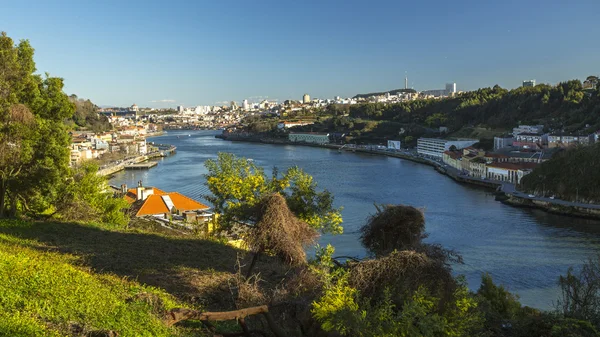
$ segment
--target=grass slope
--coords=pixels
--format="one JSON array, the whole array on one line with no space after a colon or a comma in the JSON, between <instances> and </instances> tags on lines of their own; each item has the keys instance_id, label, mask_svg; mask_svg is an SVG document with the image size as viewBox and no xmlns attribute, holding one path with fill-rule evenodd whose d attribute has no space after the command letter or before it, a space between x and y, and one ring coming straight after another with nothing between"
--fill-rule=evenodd
<instances>
[{"instance_id":1,"label":"grass slope","mask_svg":"<svg viewBox=\"0 0 600 337\"><path fill-rule=\"evenodd\" d=\"M115 275L105 274L97 274L82 266L77 266L79 260L74 256L50 251L35 241L0 233L0 335L11 336L59 336L73 328L75 324L86 331L101 330L114 330L123 336L171 336L174 332L166 327L154 312L151 305L141 299L138 295L151 293L157 295L167 307L176 307L176 301L165 292L125 280ZM23 222L2 220L0 224L2 228L20 228L28 224Z\"/></svg>"},{"instance_id":2,"label":"grass slope","mask_svg":"<svg viewBox=\"0 0 600 337\"><path fill-rule=\"evenodd\" d=\"M179 336L202 332L183 328L167 328L160 319L162 311L179 306L201 308L208 310L230 310L235 308L228 285L236 270L235 266L239 256L243 256L243 251L216 242L197 239L187 236L175 236L137 231L111 230L95 226L67 223L49 223L8 220L0 220L0 336L57 336L72 335L73 327L82 327L86 332L97 330L114 330L121 336ZM272 269L268 261L261 261L257 267L266 278L279 272ZM148 296L157 300L151 301L147 300Z\"/></svg>"}]
</instances>

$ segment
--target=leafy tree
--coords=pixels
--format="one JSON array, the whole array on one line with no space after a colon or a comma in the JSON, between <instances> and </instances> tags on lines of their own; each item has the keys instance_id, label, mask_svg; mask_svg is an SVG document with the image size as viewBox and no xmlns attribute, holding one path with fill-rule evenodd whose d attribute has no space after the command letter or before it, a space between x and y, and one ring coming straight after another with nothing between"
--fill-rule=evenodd
<instances>
[{"instance_id":1,"label":"leafy tree","mask_svg":"<svg viewBox=\"0 0 600 337\"><path fill-rule=\"evenodd\" d=\"M84 162L83 164L72 169L71 176L67 183L62 186L59 197L55 214L64 220L93 221L100 221L106 224L124 227L128 222L128 218L123 210L129 207L128 203L122 198L115 198L113 194L109 190L106 178L97 174L98 170L98 166L90 162Z\"/></svg>"},{"instance_id":2,"label":"leafy tree","mask_svg":"<svg viewBox=\"0 0 600 337\"><path fill-rule=\"evenodd\" d=\"M264 170L245 158L241 158L229 153L219 153L216 160L206 160L205 165L208 170L206 177L206 183L212 194L204 197L214 205L215 211L221 214L221 225L228 226L232 221L245 222L253 222L257 220L254 210L260 200L265 196L272 193L280 193L286 200L288 206L293 214L307 223L313 228L321 232L342 233L340 209L334 209L333 204L333 196L326 190L318 192L317 186L312 177L297 167L290 167L281 177L274 168L272 177L267 177Z\"/></svg>"},{"instance_id":3,"label":"leafy tree","mask_svg":"<svg viewBox=\"0 0 600 337\"><path fill-rule=\"evenodd\" d=\"M4 32L0 36L0 128L2 132L0 136L0 216L16 215L17 210L42 211L50 206L56 199L58 186L64 183L64 178L68 175L69 153L69 139L63 120L72 116L74 108L63 90L63 81L59 78L35 75L34 50L26 39L21 41L16 45Z\"/></svg>"}]
</instances>

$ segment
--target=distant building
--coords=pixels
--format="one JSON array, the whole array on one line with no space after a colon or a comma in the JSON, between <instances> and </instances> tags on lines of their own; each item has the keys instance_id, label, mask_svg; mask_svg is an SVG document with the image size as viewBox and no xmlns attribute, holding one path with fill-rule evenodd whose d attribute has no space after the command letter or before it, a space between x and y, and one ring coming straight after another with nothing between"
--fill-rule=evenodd
<instances>
[{"instance_id":1,"label":"distant building","mask_svg":"<svg viewBox=\"0 0 600 337\"><path fill-rule=\"evenodd\" d=\"M564 148L579 145L588 145L594 142L594 135L587 136L577 135L554 134L548 136L548 147L551 148L561 147Z\"/></svg>"},{"instance_id":2,"label":"distant building","mask_svg":"<svg viewBox=\"0 0 600 337\"><path fill-rule=\"evenodd\" d=\"M441 97L446 95L446 89L436 89L432 90L426 90L421 92L423 95L428 96Z\"/></svg>"},{"instance_id":3,"label":"distant building","mask_svg":"<svg viewBox=\"0 0 600 337\"><path fill-rule=\"evenodd\" d=\"M304 94L303 97L303 104L307 104L310 103L310 98L309 94Z\"/></svg>"},{"instance_id":4,"label":"distant building","mask_svg":"<svg viewBox=\"0 0 600 337\"><path fill-rule=\"evenodd\" d=\"M247 99L244 99L242 105L242 109L245 111L249 111L250 109L249 103Z\"/></svg>"},{"instance_id":5,"label":"distant building","mask_svg":"<svg viewBox=\"0 0 600 337\"><path fill-rule=\"evenodd\" d=\"M288 135L288 139L293 142L303 142L307 143L326 144L330 142L329 135L328 133L291 133Z\"/></svg>"},{"instance_id":6,"label":"distant building","mask_svg":"<svg viewBox=\"0 0 600 337\"><path fill-rule=\"evenodd\" d=\"M138 106L134 103L129 109L130 112L133 112L137 114L139 111L139 110Z\"/></svg>"},{"instance_id":7,"label":"distant building","mask_svg":"<svg viewBox=\"0 0 600 337\"><path fill-rule=\"evenodd\" d=\"M539 149L543 148L548 142L548 135L545 135L537 133L521 133L516 135L514 140L513 145L514 146L522 148Z\"/></svg>"},{"instance_id":8,"label":"distant building","mask_svg":"<svg viewBox=\"0 0 600 337\"><path fill-rule=\"evenodd\" d=\"M487 168L486 177L490 179L508 182L515 184L518 184L524 176L530 173L537 165L537 163L524 162L522 163L511 163L504 162L500 163L493 163L488 165Z\"/></svg>"},{"instance_id":9,"label":"distant building","mask_svg":"<svg viewBox=\"0 0 600 337\"><path fill-rule=\"evenodd\" d=\"M282 129L289 128L297 126L311 125L315 123L311 121L300 121L296 122L284 121L279 123L278 123L277 127L279 128L277 129Z\"/></svg>"},{"instance_id":10,"label":"distant building","mask_svg":"<svg viewBox=\"0 0 600 337\"><path fill-rule=\"evenodd\" d=\"M472 145L479 142L479 140L475 139L447 140L443 139L431 138L419 138L417 141L417 153L421 155L438 159L442 159L444 152L449 150L453 145L458 149L463 149Z\"/></svg>"},{"instance_id":11,"label":"distant building","mask_svg":"<svg viewBox=\"0 0 600 337\"><path fill-rule=\"evenodd\" d=\"M387 148L391 150L401 150L401 141L393 140L388 140L387 143Z\"/></svg>"},{"instance_id":12,"label":"distant building","mask_svg":"<svg viewBox=\"0 0 600 337\"><path fill-rule=\"evenodd\" d=\"M184 107L180 105L181 106L177 106L177 112L182 113L184 111Z\"/></svg>"},{"instance_id":13,"label":"distant building","mask_svg":"<svg viewBox=\"0 0 600 337\"><path fill-rule=\"evenodd\" d=\"M514 141L514 138L509 135L505 135L507 136L494 137L494 150L496 150L512 146Z\"/></svg>"},{"instance_id":14,"label":"distant building","mask_svg":"<svg viewBox=\"0 0 600 337\"><path fill-rule=\"evenodd\" d=\"M450 96L451 95L456 94L457 91L456 87L456 83L447 83L446 86L446 95Z\"/></svg>"},{"instance_id":15,"label":"distant building","mask_svg":"<svg viewBox=\"0 0 600 337\"><path fill-rule=\"evenodd\" d=\"M542 125L521 125L517 126L519 127L513 128L513 137L515 137L519 134L524 133L542 134L544 126Z\"/></svg>"},{"instance_id":16,"label":"distant building","mask_svg":"<svg viewBox=\"0 0 600 337\"><path fill-rule=\"evenodd\" d=\"M527 80L523 81L523 82L522 86L525 87L534 87L536 84L536 80L534 79L532 80Z\"/></svg>"}]
</instances>

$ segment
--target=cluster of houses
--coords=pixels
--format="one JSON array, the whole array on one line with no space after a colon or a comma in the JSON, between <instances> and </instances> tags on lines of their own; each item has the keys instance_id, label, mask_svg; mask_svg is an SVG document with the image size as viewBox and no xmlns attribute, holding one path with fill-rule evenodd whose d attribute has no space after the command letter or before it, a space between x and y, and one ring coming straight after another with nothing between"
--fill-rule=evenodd
<instances>
[{"instance_id":1,"label":"cluster of houses","mask_svg":"<svg viewBox=\"0 0 600 337\"><path fill-rule=\"evenodd\" d=\"M71 132L72 139L70 147L70 165L77 165L83 161L98 158L107 153L118 153L131 156L136 155L146 155L154 150L146 142L146 136L159 131L154 124L137 125L121 124L115 118L114 130L100 133L95 133L87 131L75 131Z\"/></svg>"},{"instance_id":2,"label":"cluster of houses","mask_svg":"<svg viewBox=\"0 0 600 337\"><path fill-rule=\"evenodd\" d=\"M556 151L567 147L588 145L598 141L599 133L588 135L579 135L556 133L544 133L544 125L520 125L513 129L513 134L494 138L494 152L488 152L472 147L479 141L474 139L450 140L423 138L418 140L417 151L419 155L440 160L448 166L458 170L460 174L482 179L489 179L517 184L539 164L551 158Z\"/></svg>"},{"instance_id":3,"label":"cluster of houses","mask_svg":"<svg viewBox=\"0 0 600 337\"><path fill-rule=\"evenodd\" d=\"M520 125L514 128L512 134L494 138L494 149L500 149L508 147L514 147L541 150L551 148L564 148L581 145L582 146L589 145L598 141L600 135L600 131L592 134L569 134L560 132L544 133L544 125Z\"/></svg>"}]
</instances>

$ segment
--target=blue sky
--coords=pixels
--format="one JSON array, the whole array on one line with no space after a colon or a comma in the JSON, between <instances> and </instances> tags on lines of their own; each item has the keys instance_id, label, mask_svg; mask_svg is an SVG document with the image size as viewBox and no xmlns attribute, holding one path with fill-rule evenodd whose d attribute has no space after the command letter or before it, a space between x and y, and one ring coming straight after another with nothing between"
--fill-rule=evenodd
<instances>
[{"instance_id":1,"label":"blue sky","mask_svg":"<svg viewBox=\"0 0 600 337\"><path fill-rule=\"evenodd\" d=\"M599 0L443 1L327 1L220 1L11 1L0 6L0 28L15 40L29 39L36 51L35 59L39 73L47 72L65 79L65 92L88 98L100 105L165 107L179 105L212 105L221 102L261 96L271 99L300 99L305 92L315 97L351 96L355 94L403 87L405 71L409 78L409 86L419 90L443 88L446 82L456 82L459 90L470 90L497 84L509 88L519 86L522 80L533 78L539 83L553 83L600 73L600 45L598 41L600 4Z\"/></svg>"}]
</instances>

